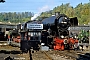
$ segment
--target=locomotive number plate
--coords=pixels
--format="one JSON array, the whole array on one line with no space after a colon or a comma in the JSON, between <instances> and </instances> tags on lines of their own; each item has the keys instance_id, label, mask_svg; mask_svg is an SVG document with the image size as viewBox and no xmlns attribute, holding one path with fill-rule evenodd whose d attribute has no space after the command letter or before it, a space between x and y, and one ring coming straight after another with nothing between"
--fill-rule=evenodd
<instances>
[{"instance_id":1,"label":"locomotive number plate","mask_svg":"<svg viewBox=\"0 0 90 60\"><path fill-rule=\"evenodd\" d=\"M43 29L43 24L32 24L28 23L27 25L27 29Z\"/></svg>"}]
</instances>

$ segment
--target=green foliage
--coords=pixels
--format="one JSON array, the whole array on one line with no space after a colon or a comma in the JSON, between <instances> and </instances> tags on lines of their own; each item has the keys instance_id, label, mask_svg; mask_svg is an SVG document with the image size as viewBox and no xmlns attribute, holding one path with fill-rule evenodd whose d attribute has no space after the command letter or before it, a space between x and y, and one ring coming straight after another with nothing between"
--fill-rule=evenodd
<instances>
[{"instance_id":1,"label":"green foliage","mask_svg":"<svg viewBox=\"0 0 90 60\"><path fill-rule=\"evenodd\" d=\"M79 36L80 37L84 37L85 36L89 37L89 31L81 30Z\"/></svg>"},{"instance_id":2,"label":"green foliage","mask_svg":"<svg viewBox=\"0 0 90 60\"><path fill-rule=\"evenodd\" d=\"M78 33L79 42L88 43L89 43L89 37L88 39L89 35L89 31L81 30L79 34Z\"/></svg>"},{"instance_id":3,"label":"green foliage","mask_svg":"<svg viewBox=\"0 0 90 60\"><path fill-rule=\"evenodd\" d=\"M21 23L26 22L31 19L31 18L33 15L33 13L29 12L11 12L5 13L7 12L3 12L1 13L0 14L0 22L6 22L17 23Z\"/></svg>"}]
</instances>

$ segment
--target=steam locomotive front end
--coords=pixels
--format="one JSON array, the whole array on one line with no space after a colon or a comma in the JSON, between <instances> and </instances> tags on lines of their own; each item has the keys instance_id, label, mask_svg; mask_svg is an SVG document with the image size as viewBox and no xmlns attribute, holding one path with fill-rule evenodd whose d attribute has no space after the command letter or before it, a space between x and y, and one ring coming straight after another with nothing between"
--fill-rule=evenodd
<instances>
[{"instance_id":1,"label":"steam locomotive front end","mask_svg":"<svg viewBox=\"0 0 90 60\"><path fill-rule=\"evenodd\" d=\"M65 16L61 17L58 19L58 28L62 30L68 29L70 25L70 22L68 17L63 17Z\"/></svg>"},{"instance_id":2,"label":"steam locomotive front end","mask_svg":"<svg viewBox=\"0 0 90 60\"><path fill-rule=\"evenodd\" d=\"M70 26L70 20L66 15L62 14L55 20L57 21L57 25L58 35L61 39L63 35L64 39L65 37L69 36L69 32L68 29Z\"/></svg>"},{"instance_id":3,"label":"steam locomotive front end","mask_svg":"<svg viewBox=\"0 0 90 60\"><path fill-rule=\"evenodd\" d=\"M70 41L69 36L69 32L68 28L72 26L77 26L78 24L78 22L77 17L71 18L68 17L64 14L58 14L56 17L55 21L55 25L57 28L57 34L58 34L56 38L55 39L55 44L54 48L56 51L56 49L60 50L69 49L71 47L69 45L72 43L74 43ZM59 48L57 48L58 44L57 46L57 42L63 46L59 46ZM57 39L57 37L58 37L58 38ZM74 41L74 40L73 39L73 41Z\"/></svg>"}]
</instances>

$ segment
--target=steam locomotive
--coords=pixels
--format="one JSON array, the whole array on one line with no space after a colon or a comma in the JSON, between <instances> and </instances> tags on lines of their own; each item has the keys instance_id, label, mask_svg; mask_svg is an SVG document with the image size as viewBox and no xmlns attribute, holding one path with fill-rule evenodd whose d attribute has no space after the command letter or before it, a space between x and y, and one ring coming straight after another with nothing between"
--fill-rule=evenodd
<instances>
[{"instance_id":1,"label":"steam locomotive","mask_svg":"<svg viewBox=\"0 0 90 60\"><path fill-rule=\"evenodd\" d=\"M69 32L68 28L71 26L77 26L78 24L78 22L77 17L71 18L68 17L64 14L60 14L59 12L54 15L56 16L52 16L48 18L42 20L41 23L42 21L44 28L43 26L44 31L45 29L47 33L50 33L45 35L46 37L43 37L43 35L42 36L43 38L40 40L45 41L47 42L45 44L49 46L49 48L53 48L55 50L60 50L69 49L73 49L77 48L78 44L78 40L76 38L72 37L69 36Z\"/></svg>"},{"instance_id":2,"label":"steam locomotive","mask_svg":"<svg viewBox=\"0 0 90 60\"><path fill-rule=\"evenodd\" d=\"M17 29L20 29L21 38L20 45L21 43L20 49L23 51L28 51L29 49L38 50L40 49L40 46L47 46L52 49L57 50L72 49L74 49L76 46L78 42L78 40L74 38L69 36L69 32L68 28L71 26L77 26L78 24L78 22L77 17L71 18L68 17L64 14L60 14L59 12L54 15L56 16L50 16L52 17L45 18L42 20L37 20L29 21L25 23L20 25L20 28Z\"/></svg>"}]
</instances>

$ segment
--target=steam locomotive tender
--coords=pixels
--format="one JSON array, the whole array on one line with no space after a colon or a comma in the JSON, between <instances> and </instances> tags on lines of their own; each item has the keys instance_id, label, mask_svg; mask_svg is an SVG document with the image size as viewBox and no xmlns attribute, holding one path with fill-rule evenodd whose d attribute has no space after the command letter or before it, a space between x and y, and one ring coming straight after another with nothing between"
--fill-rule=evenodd
<instances>
[{"instance_id":1,"label":"steam locomotive tender","mask_svg":"<svg viewBox=\"0 0 90 60\"><path fill-rule=\"evenodd\" d=\"M22 52L26 52L31 49L35 50L39 50L40 49L39 44L40 46L41 33L42 28L43 30L43 24L40 24L39 21L38 21L32 20L34 21L29 21L23 24L22 24L20 33L21 35L21 40L20 45L21 43L20 50L22 50Z\"/></svg>"}]
</instances>

